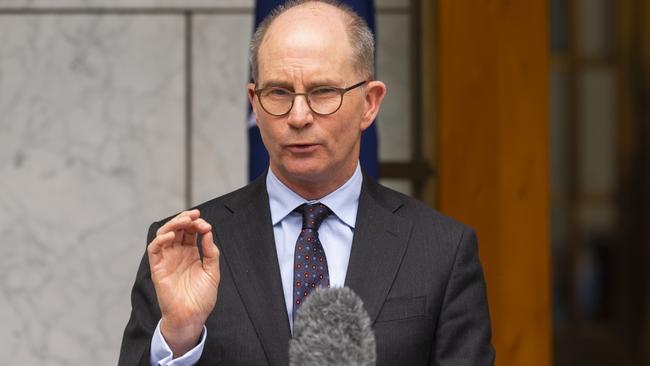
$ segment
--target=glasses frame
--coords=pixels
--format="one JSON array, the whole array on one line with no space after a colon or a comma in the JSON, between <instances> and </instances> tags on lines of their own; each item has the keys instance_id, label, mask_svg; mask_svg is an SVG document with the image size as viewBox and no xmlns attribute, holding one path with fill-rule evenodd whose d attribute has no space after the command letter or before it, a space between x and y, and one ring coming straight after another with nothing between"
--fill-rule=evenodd
<instances>
[{"instance_id":1,"label":"glasses frame","mask_svg":"<svg viewBox=\"0 0 650 366\"><path fill-rule=\"evenodd\" d=\"M304 96L307 103L311 111L312 112L317 115L324 116L330 115L336 113L341 107L343 103L344 95L348 92L365 84L369 82L369 80L364 80L351 86L346 88L340 88L325 86L324 87L332 88L340 93L340 101L338 106L333 112L327 113L320 113L315 111L311 105L309 94L318 89L319 88L315 88L306 92L299 93L295 92L288 92L291 96L291 103L289 107L288 111L282 114L275 114L268 111L264 105L260 96L263 91L272 88L277 88L275 87L268 87L260 89L255 89L254 93L257 97L261 107L267 113L273 116L280 117L288 115L291 111L293 107L295 100L296 96Z\"/></svg>"}]
</instances>

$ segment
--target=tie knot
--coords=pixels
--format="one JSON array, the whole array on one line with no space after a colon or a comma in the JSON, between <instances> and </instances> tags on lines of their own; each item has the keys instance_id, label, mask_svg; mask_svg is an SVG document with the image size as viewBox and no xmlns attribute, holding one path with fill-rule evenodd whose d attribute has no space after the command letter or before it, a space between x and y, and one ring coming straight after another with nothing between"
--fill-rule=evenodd
<instances>
[{"instance_id":1,"label":"tie knot","mask_svg":"<svg viewBox=\"0 0 650 366\"><path fill-rule=\"evenodd\" d=\"M317 230L324 219L329 216L332 212L327 206L319 202L314 204L304 204L296 208L296 211L302 214L303 218L302 229L308 229Z\"/></svg>"}]
</instances>

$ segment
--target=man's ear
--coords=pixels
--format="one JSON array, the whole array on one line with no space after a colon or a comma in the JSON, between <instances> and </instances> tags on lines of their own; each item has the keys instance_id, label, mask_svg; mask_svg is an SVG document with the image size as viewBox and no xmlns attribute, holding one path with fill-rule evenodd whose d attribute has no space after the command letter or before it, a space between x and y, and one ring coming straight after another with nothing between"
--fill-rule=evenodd
<instances>
[{"instance_id":1,"label":"man's ear","mask_svg":"<svg viewBox=\"0 0 650 366\"><path fill-rule=\"evenodd\" d=\"M387 87L382 81L369 81L365 87L365 99L364 103L365 105L363 119L361 125L361 130L363 131L371 125L379 112L381 104L387 92Z\"/></svg>"},{"instance_id":2,"label":"man's ear","mask_svg":"<svg viewBox=\"0 0 650 366\"><path fill-rule=\"evenodd\" d=\"M255 95L255 84L253 83L248 83L247 86L247 93L249 101L253 109L255 109L255 105L254 101Z\"/></svg>"},{"instance_id":3,"label":"man's ear","mask_svg":"<svg viewBox=\"0 0 650 366\"><path fill-rule=\"evenodd\" d=\"M250 102L253 113L255 116L255 120L257 124L257 106L255 102L255 84L253 83L248 83L247 88L247 93L249 101Z\"/></svg>"}]
</instances>

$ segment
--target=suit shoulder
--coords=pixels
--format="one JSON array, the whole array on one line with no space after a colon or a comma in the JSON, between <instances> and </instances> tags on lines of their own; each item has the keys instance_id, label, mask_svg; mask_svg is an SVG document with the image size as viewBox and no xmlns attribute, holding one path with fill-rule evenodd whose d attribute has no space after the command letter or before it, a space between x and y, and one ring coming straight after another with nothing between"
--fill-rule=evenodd
<instances>
[{"instance_id":1,"label":"suit shoulder","mask_svg":"<svg viewBox=\"0 0 650 366\"><path fill-rule=\"evenodd\" d=\"M216 207L236 208L244 206L250 202L254 198L261 194L266 195L266 187L265 182L262 177L238 189L200 204L194 207L200 210L213 209Z\"/></svg>"},{"instance_id":2,"label":"suit shoulder","mask_svg":"<svg viewBox=\"0 0 650 366\"><path fill-rule=\"evenodd\" d=\"M424 203L414 198L377 183L373 182L369 185L373 187L368 190L374 190L378 200L382 201L385 206L390 209L397 215L412 221L417 228L426 230L428 229L433 230L443 235L457 237L468 231L473 233L473 229L461 222L434 209L428 206Z\"/></svg>"},{"instance_id":3,"label":"suit shoulder","mask_svg":"<svg viewBox=\"0 0 650 366\"><path fill-rule=\"evenodd\" d=\"M254 198L261 194L266 194L266 189L264 175L254 181L240 188L233 191L196 205L187 210L198 209L201 213L202 217L208 216L214 218L222 216L225 214L230 214L234 208L241 207L247 204ZM174 214L156 222L153 224L160 226L179 214L180 212Z\"/></svg>"}]
</instances>

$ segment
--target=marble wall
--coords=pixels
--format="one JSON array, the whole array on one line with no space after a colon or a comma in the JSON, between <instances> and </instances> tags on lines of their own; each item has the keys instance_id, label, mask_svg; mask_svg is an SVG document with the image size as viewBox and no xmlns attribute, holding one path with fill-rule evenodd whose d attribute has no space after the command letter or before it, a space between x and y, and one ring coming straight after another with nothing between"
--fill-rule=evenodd
<instances>
[{"instance_id":1,"label":"marble wall","mask_svg":"<svg viewBox=\"0 0 650 366\"><path fill-rule=\"evenodd\" d=\"M0 365L115 365L122 334L130 310L129 295L137 266L145 249L146 226L152 221L235 188L246 182L245 84L247 80L247 44L253 20L253 0L0 0L0 239ZM402 160L410 158L409 69L408 0L378 0L378 73L388 83L389 93L380 120L381 159ZM192 116L191 138L186 137L188 108ZM407 192L408 185L394 184Z\"/></svg>"}]
</instances>

